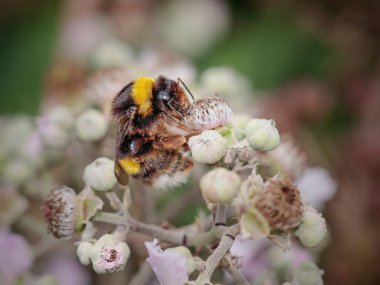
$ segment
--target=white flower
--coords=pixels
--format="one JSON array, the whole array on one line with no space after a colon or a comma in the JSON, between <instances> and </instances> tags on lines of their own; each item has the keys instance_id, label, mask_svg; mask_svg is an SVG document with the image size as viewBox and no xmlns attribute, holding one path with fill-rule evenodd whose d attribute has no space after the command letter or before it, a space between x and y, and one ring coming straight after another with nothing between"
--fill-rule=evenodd
<instances>
[{"instance_id":1,"label":"white flower","mask_svg":"<svg viewBox=\"0 0 380 285\"><path fill-rule=\"evenodd\" d=\"M310 247L314 247L320 244L323 240L327 232L326 222L322 215L312 208L311 207L307 207L304 213L302 221L300 225L294 234L299 238L303 245Z\"/></svg>"},{"instance_id":2,"label":"white flower","mask_svg":"<svg viewBox=\"0 0 380 285\"><path fill-rule=\"evenodd\" d=\"M307 158L305 153L296 145L294 140L290 135L285 135L281 137L281 142L278 148L268 153L269 157L269 161L268 162L270 167L274 169L273 174L275 174L281 171L293 179L296 179L300 177L304 171L306 167L306 162Z\"/></svg>"},{"instance_id":3,"label":"white flower","mask_svg":"<svg viewBox=\"0 0 380 285\"><path fill-rule=\"evenodd\" d=\"M94 269L98 274L104 273L117 272L123 270L130 255L130 250L128 246L125 242L120 241L111 234L105 234L97 241L91 249L90 254L90 259L92 263Z\"/></svg>"},{"instance_id":4,"label":"white flower","mask_svg":"<svg viewBox=\"0 0 380 285\"><path fill-rule=\"evenodd\" d=\"M104 191L111 190L116 185L117 181L116 177L114 173L114 162L106 157L102 157L97 159L86 167L84 173L83 178L88 185L94 189L100 191Z\"/></svg>"},{"instance_id":5,"label":"white flower","mask_svg":"<svg viewBox=\"0 0 380 285\"><path fill-rule=\"evenodd\" d=\"M308 203L314 208L318 210L322 210L324 205L326 201L330 200L335 194L337 186L335 180L332 179L329 173L326 169L319 167L308 167L304 172L302 176L297 180L297 184L300 191L302 195L303 200Z\"/></svg>"},{"instance_id":6,"label":"white flower","mask_svg":"<svg viewBox=\"0 0 380 285\"><path fill-rule=\"evenodd\" d=\"M78 245L77 251L76 253L82 265L88 265L91 263L90 259L90 255L92 248L94 245L94 243L87 241L80 241Z\"/></svg>"},{"instance_id":7,"label":"white flower","mask_svg":"<svg viewBox=\"0 0 380 285\"><path fill-rule=\"evenodd\" d=\"M152 242L145 242L145 246L147 249L149 256L147 260L151 266L157 277L161 285L176 285L183 284L188 281L188 276L189 272L188 267L188 260L189 256L188 253L184 254L175 250L167 250L163 251L159 245L156 239Z\"/></svg>"},{"instance_id":8,"label":"white flower","mask_svg":"<svg viewBox=\"0 0 380 285\"><path fill-rule=\"evenodd\" d=\"M278 131L273 120L259 119L253 119L246 125L245 130L245 134L249 143L254 150L263 151L269 151L277 148L280 143L280 136Z\"/></svg>"},{"instance_id":9,"label":"white flower","mask_svg":"<svg viewBox=\"0 0 380 285\"><path fill-rule=\"evenodd\" d=\"M192 156L195 160L201 163L207 164L211 164L215 163L221 159L222 159L226 151L226 147L227 143L221 134L212 130L208 130L210 131L205 131L201 134L197 136L194 136L189 139L188 144L190 148Z\"/></svg>"},{"instance_id":10,"label":"white flower","mask_svg":"<svg viewBox=\"0 0 380 285\"><path fill-rule=\"evenodd\" d=\"M202 194L206 201L213 203L230 203L235 196L239 189L241 182L240 177L234 172L228 170L224 168L215 168L209 172L204 175L201 179L200 183L200 187Z\"/></svg>"},{"instance_id":11,"label":"white flower","mask_svg":"<svg viewBox=\"0 0 380 285\"><path fill-rule=\"evenodd\" d=\"M108 122L104 115L100 112L94 109L91 109L86 111L76 119L75 130L78 138L84 142L91 142L98 141L103 138L106 134L108 129Z\"/></svg>"}]
</instances>

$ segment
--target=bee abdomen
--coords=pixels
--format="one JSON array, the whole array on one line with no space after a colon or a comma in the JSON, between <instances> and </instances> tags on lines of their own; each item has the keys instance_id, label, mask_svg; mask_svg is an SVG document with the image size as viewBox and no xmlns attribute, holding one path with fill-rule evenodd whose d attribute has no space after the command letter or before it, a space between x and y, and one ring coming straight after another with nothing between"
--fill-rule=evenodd
<instances>
[{"instance_id":1,"label":"bee abdomen","mask_svg":"<svg viewBox=\"0 0 380 285\"><path fill-rule=\"evenodd\" d=\"M167 157L166 161L161 165L161 167L148 172L144 173L141 178L144 183L152 185L155 188L159 188L164 189L171 188L177 186L186 182L189 172L192 167L193 163L190 157L185 157L181 152L177 152Z\"/></svg>"}]
</instances>

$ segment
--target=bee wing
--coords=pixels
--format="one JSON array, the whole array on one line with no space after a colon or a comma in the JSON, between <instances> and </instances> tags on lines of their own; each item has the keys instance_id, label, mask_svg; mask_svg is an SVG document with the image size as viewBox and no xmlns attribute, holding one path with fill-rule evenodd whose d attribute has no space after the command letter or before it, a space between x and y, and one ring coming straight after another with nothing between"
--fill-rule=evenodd
<instances>
[{"instance_id":1,"label":"bee wing","mask_svg":"<svg viewBox=\"0 0 380 285\"><path fill-rule=\"evenodd\" d=\"M117 131L116 146L116 159L114 168L114 172L117 179L120 184L125 185L128 183L128 175L125 171L121 166L119 162L119 160L123 155L121 148L122 142L123 144L124 138L128 135L132 122L135 117L137 109L137 107L130 107L125 113L123 117L119 119L119 126Z\"/></svg>"}]
</instances>

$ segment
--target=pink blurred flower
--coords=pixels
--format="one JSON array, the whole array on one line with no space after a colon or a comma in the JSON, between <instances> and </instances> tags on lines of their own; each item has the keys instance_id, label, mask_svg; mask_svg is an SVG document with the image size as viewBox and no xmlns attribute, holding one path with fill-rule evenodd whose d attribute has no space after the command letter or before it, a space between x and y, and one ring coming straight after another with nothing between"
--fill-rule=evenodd
<instances>
[{"instance_id":1,"label":"pink blurred flower","mask_svg":"<svg viewBox=\"0 0 380 285\"><path fill-rule=\"evenodd\" d=\"M231 254L232 255L244 276L249 280L256 280L266 277L268 272L278 270L280 271L284 269L289 271L298 266L303 262L312 260L310 254L302 248L295 245L290 249L285 252L277 246L274 246L269 240L263 239L256 240L248 239L244 239L239 235L236 239L230 250Z\"/></svg>"},{"instance_id":2,"label":"pink blurred flower","mask_svg":"<svg viewBox=\"0 0 380 285\"><path fill-rule=\"evenodd\" d=\"M67 253L60 252L52 255L45 263L42 271L42 273L52 275L59 281L59 284L82 285L87 285L92 284L90 275L86 268L81 265L78 261L75 256Z\"/></svg>"},{"instance_id":3,"label":"pink blurred flower","mask_svg":"<svg viewBox=\"0 0 380 285\"><path fill-rule=\"evenodd\" d=\"M297 181L297 185L301 193L302 197L304 201L309 203L312 207L321 211L326 201L330 200L335 194L337 185L335 180L331 177L329 172L325 169L321 167L308 167L304 172L301 177Z\"/></svg>"},{"instance_id":4,"label":"pink blurred flower","mask_svg":"<svg viewBox=\"0 0 380 285\"><path fill-rule=\"evenodd\" d=\"M29 270L32 264L32 256L27 241L20 235L15 234L4 229L0 229L0 249L1 253L0 262L0 284L4 285L8 285L13 284L18 276L23 273Z\"/></svg>"},{"instance_id":5,"label":"pink blurred flower","mask_svg":"<svg viewBox=\"0 0 380 285\"><path fill-rule=\"evenodd\" d=\"M174 285L183 284L188 281L187 261L185 256L173 251L162 250L158 243L156 239L151 242L145 242L145 246L147 249L149 256L147 260L151 266L157 277L162 285Z\"/></svg>"}]
</instances>

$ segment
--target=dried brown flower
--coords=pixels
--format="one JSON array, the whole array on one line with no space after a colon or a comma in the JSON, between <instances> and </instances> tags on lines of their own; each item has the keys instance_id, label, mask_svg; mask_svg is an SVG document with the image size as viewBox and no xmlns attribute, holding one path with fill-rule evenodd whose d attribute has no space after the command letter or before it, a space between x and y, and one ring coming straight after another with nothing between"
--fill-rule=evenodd
<instances>
[{"instance_id":1,"label":"dried brown flower","mask_svg":"<svg viewBox=\"0 0 380 285\"><path fill-rule=\"evenodd\" d=\"M298 226L301 222L303 214L303 205L301 196L299 191L290 178L275 177L268 180L265 184L265 189L257 193L255 206L258 211L265 217L272 229L285 231Z\"/></svg>"},{"instance_id":2,"label":"dried brown flower","mask_svg":"<svg viewBox=\"0 0 380 285\"><path fill-rule=\"evenodd\" d=\"M52 190L46 199L42 208L43 213L46 221L48 225L48 232L52 234L55 238L70 239L75 230L76 224L77 200L75 191L68 187L64 186L58 189Z\"/></svg>"}]
</instances>

